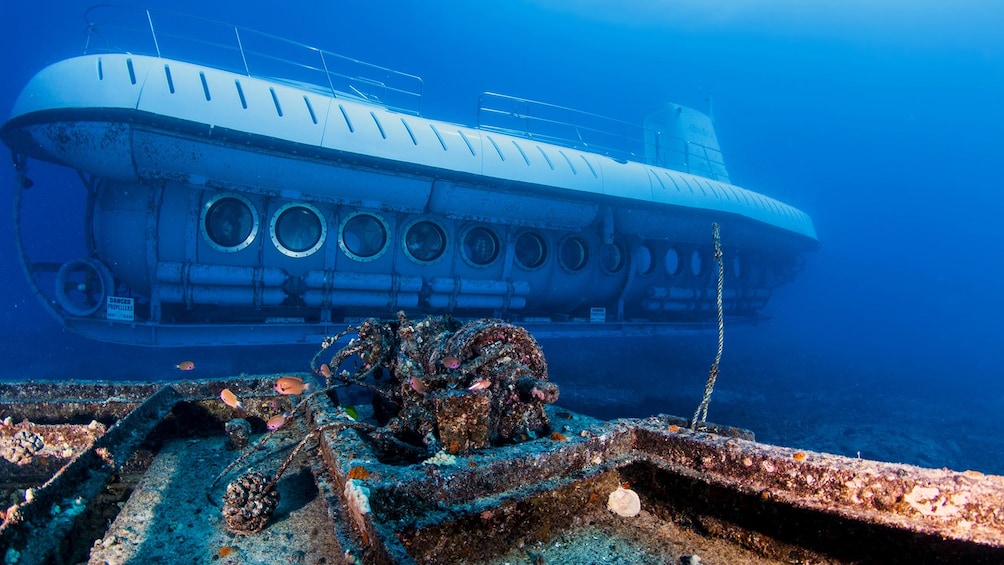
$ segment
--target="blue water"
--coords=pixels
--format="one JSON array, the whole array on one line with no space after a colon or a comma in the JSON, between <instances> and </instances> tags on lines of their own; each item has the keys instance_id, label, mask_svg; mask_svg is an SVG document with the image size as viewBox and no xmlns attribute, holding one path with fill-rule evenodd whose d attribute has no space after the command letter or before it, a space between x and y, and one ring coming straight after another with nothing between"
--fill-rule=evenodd
<instances>
[{"instance_id":1,"label":"blue water","mask_svg":"<svg viewBox=\"0 0 1004 565\"><path fill-rule=\"evenodd\" d=\"M725 354L709 420L752 429L761 440L808 449L930 466L1004 473L1004 395L1000 321L1004 314L998 223L1004 208L998 161L1004 142L1004 10L991 2L919 0L911 3L758 1L531 1L204 2L152 1L147 7L189 12L290 38L424 77L424 115L473 124L478 93L492 91L557 103L633 122L663 102L672 101L705 110L710 96L717 130L734 183L789 201L813 216L822 244L793 285L782 287L768 309L771 321L753 328L727 328ZM90 342L64 331L32 298L15 258L12 229L0 233L0 273L4 298L0 312L0 379L177 379L176 362L196 359L195 378L304 369L313 350L301 347L158 350ZM714 352L714 336L699 338L543 342L564 406L604 417L637 416L666 412L689 417L698 403ZM82 52L84 1L9 3L0 25L0 113L9 110L21 86L45 64ZM80 184L72 174L42 172L40 166L34 191L46 191L43 212L30 217L26 230L71 247L81 243L69 226L79 219ZM14 176L11 168L0 179L0 216L9 227Z\"/></svg>"}]
</instances>

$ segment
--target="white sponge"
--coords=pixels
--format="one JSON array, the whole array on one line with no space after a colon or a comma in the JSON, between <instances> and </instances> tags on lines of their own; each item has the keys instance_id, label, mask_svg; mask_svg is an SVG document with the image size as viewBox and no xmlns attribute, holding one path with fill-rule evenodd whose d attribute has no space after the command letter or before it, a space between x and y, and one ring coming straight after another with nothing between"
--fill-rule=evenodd
<instances>
[{"instance_id":1,"label":"white sponge","mask_svg":"<svg viewBox=\"0 0 1004 565\"><path fill-rule=\"evenodd\" d=\"M632 490L621 487L619 487L609 495L607 505L608 509L623 517L632 517L638 515L640 511L640 499L637 493Z\"/></svg>"}]
</instances>

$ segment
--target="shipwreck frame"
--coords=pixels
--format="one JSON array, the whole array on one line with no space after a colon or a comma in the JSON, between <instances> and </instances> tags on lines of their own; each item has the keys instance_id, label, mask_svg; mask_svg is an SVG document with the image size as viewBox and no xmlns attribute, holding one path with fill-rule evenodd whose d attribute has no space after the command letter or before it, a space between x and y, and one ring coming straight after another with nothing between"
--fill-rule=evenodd
<instances>
[{"instance_id":1,"label":"shipwreck frame","mask_svg":"<svg viewBox=\"0 0 1004 565\"><path fill-rule=\"evenodd\" d=\"M1004 478L971 471L957 472L843 457L756 443L748 431L710 426L702 431L688 430L686 420L667 415L602 422L552 405L547 408L556 432L549 436L462 454L451 465L385 463L360 431L348 428L326 431L304 461L327 508L326 530L336 541L340 555L329 557L360 563L423 563L447 553L460 562L489 563L514 550L528 558L558 536L586 527L624 537L619 521L650 529L669 525L686 532L685 541L642 535L621 545L647 543L642 552L656 561L709 550L705 540L718 540L763 559L806 562L945 562L996 563L1004 560ZM139 482L162 446L171 441L224 441L223 427L233 412L218 400L219 391L228 387L243 397L249 421L259 433L274 400L272 375L223 380L191 381L168 384L23 382L0 384L0 438L9 443L17 431L42 426L98 430L58 457L41 456L28 465L1 461L5 487L33 485L30 499L7 508L0 532L0 546L18 563L43 563L82 555L109 533L99 527L90 538L81 538L82 524L100 494L133 472ZM606 510L607 493L628 482L642 499L642 517L620 518ZM299 434L337 418L338 409L326 395L311 398ZM234 548L264 543L252 535L231 538ZM204 498L186 504L208 506Z\"/></svg>"}]
</instances>

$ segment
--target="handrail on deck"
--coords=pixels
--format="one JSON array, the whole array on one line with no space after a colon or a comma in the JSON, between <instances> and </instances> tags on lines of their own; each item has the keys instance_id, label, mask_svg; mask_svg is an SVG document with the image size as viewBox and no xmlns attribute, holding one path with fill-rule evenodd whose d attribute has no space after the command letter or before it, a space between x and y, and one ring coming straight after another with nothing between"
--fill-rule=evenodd
<instances>
[{"instance_id":1,"label":"handrail on deck","mask_svg":"<svg viewBox=\"0 0 1004 565\"><path fill-rule=\"evenodd\" d=\"M641 127L635 124L579 110L548 103L486 91L479 96L478 125L482 129L550 142L605 154L620 159L639 159L641 155L640 134Z\"/></svg>"},{"instance_id":2,"label":"handrail on deck","mask_svg":"<svg viewBox=\"0 0 1004 565\"><path fill-rule=\"evenodd\" d=\"M726 181L724 162L719 150L673 135L621 120L588 112L538 101L485 91L479 98L478 125L480 129L527 138L606 155L620 161L633 160Z\"/></svg>"},{"instance_id":3,"label":"handrail on deck","mask_svg":"<svg viewBox=\"0 0 1004 565\"><path fill-rule=\"evenodd\" d=\"M85 11L87 34L84 54L113 52L148 55L210 66L256 78L289 83L335 97L359 99L405 113L420 115L423 84L421 77L348 57L285 38L216 20L171 11L147 9L113 4L98 4Z\"/></svg>"},{"instance_id":4,"label":"handrail on deck","mask_svg":"<svg viewBox=\"0 0 1004 565\"><path fill-rule=\"evenodd\" d=\"M408 114L421 115L423 82L420 77L358 60L285 38L216 20L171 11L147 9L113 4L98 4L86 10L87 36L84 53L119 53L142 54L199 64L248 76L308 89L336 98L360 100ZM490 92L480 95L477 121L481 129L603 154L620 161L634 160L727 181L719 172L725 170L720 151L679 137L620 120L552 104Z\"/></svg>"}]
</instances>

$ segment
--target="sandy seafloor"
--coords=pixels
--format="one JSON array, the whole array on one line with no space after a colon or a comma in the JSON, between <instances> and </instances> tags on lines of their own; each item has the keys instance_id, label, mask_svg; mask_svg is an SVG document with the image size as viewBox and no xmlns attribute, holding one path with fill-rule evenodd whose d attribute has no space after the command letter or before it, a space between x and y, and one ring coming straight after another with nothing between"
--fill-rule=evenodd
<instances>
[{"instance_id":1,"label":"sandy seafloor","mask_svg":"<svg viewBox=\"0 0 1004 565\"><path fill-rule=\"evenodd\" d=\"M870 367L865 370L809 352L788 349L781 345L759 342L755 348L727 347L709 411L709 421L746 428L756 433L757 441L848 456L929 467L1003 474L1004 424L998 415L1004 412L1004 393L961 387L947 375L942 388L919 384L907 371L897 374L888 367ZM647 356L650 346L640 341L617 352L630 362L632 378L593 378L592 386L569 388L563 396L564 406L604 418L631 416L661 412L690 417L699 402L714 349L713 343L684 353L676 367L663 361L678 352ZM584 367L595 353L579 353Z\"/></svg>"}]
</instances>

